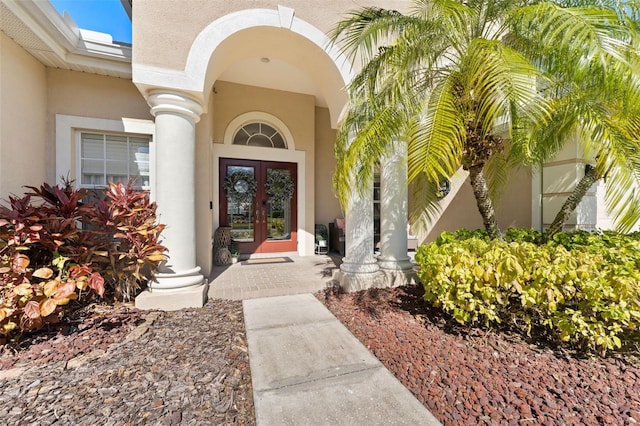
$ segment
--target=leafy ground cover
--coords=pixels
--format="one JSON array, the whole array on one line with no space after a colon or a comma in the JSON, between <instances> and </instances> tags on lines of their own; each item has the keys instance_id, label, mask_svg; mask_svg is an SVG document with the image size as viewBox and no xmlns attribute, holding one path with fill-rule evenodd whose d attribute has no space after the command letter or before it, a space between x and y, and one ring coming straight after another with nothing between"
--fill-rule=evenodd
<instances>
[{"instance_id":1,"label":"leafy ground cover","mask_svg":"<svg viewBox=\"0 0 640 426\"><path fill-rule=\"evenodd\" d=\"M426 301L450 314L461 324L492 326L506 326L526 336L532 336L566 348L597 353L604 355L607 351L634 348L640 343L640 238L636 235L622 235L611 232L593 234L585 232L556 234L548 241L536 231L512 229L508 232L506 240L490 240L483 231L459 231L455 233L443 233L435 242L419 247L415 256L419 267L418 275L424 285Z\"/></svg>"}]
</instances>

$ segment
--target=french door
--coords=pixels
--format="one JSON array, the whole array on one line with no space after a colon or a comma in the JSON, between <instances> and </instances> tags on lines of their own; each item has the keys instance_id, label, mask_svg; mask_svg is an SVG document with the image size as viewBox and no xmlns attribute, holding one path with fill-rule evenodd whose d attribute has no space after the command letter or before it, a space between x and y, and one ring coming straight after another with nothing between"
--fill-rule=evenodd
<instances>
[{"instance_id":1,"label":"french door","mask_svg":"<svg viewBox=\"0 0 640 426\"><path fill-rule=\"evenodd\" d=\"M220 225L231 227L231 235L233 242L243 254L297 251L297 164L289 163L220 158Z\"/></svg>"}]
</instances>

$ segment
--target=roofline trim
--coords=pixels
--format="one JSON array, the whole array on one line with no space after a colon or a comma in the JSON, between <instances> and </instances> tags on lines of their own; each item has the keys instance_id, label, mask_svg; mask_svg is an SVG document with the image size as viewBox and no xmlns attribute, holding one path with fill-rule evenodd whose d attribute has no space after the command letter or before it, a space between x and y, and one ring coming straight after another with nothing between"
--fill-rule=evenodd
<instances>
[{"instance_id":1,"label":"roofline trim","mask_svg":"<svg viewBox=\"0 0 640 426\"><path fill-rule=\"evenodd\" d=\"M63 18L49 2L37 2L33 0L22 0L18 1L0 0L12 13L52 50L61 61L70 65L84 65L107 71L116 70L131 74L132 47L125 43L114 43L110 34L80 29L67 13Z\"/></svg>"}]
</instances>

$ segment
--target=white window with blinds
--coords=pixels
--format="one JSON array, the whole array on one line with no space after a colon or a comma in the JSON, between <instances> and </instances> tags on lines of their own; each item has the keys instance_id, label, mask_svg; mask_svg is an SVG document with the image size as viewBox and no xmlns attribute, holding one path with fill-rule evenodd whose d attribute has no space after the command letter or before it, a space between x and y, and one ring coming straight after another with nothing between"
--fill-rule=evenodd
<instances>
[{"instance_id":1,"label":"white window with blinds","mask_svg":"<svg viewBox=\"0 0 640 426\"><path fill-rule=\"evenodd\" d=\"M87 188L97 188L106 187L108 182L121 182L126 183L131 179L134 183L134 188L150 190L150 137L140 135L123 135L81 131L80 136L80 141L78 145L78 179L79 186Z\"/></svg>"}]
</instances>

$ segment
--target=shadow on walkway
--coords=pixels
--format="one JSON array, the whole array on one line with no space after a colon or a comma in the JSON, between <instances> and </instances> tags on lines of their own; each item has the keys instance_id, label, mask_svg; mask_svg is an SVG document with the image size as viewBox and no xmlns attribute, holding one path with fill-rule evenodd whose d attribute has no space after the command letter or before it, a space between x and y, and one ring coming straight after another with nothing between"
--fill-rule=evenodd
<instances>
[{"instance_id":1,"label":"shadow on walkway","mask_svg":"<svg viewBox=\"0 0 640 426\"><path fill-rule=\"evenodd\" d=\"M339 268L341 257L335 254L307 256L302 257L294 253L274 253L268 256L252 257L227 266L214 266L209 279L209 297L223 299L238 300L308 293L314 293L329 286Z\"/></svg>"}]
</instances>

